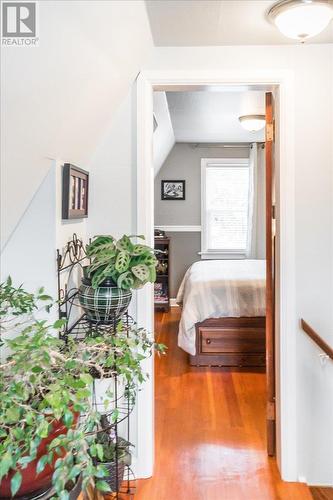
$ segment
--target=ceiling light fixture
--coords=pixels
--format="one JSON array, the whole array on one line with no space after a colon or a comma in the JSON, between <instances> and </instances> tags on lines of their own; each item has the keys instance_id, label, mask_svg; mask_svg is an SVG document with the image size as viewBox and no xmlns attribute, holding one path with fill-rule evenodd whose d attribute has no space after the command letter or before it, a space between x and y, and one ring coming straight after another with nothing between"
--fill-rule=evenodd
<instances>
[{"instance_id":1,"label":"ceiling light fixture","mask_svg":"<svg viewBox=\"0 0 333 500\"><path fill-rule=\"evenodd\" d=\"M290 38L303 41L316 35L323 31L327 26L333 17L333 0L283 0L272 6L268 13L268 17L277 27L281 33Z\"/></svg>"},{"instance_id":2,"label":"ceiling light fixture","mask_svg":"<svg viewBox=\"0 0 333 500\"><path fill-rule=\"evenodd\" d=\"M241 122L242 127L248 131L255 132L261 130L265 125L265 115L256 114L258 115L253 114L255 115L248 115L240 116L239 118L240 124Z\"/></svg>"}]
</instances>

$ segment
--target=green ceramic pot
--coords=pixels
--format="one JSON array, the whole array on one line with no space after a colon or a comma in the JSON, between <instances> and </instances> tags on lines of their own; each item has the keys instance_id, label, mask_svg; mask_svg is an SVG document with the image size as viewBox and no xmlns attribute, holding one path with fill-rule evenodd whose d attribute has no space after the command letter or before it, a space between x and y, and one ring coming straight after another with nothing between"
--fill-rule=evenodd
<instances>
[{"instance_id":1,"label":"green ceramic pot","mask_svg":"<svg viewBox=\"0 0 333 500\"><path fill-rule=\"evenodd\" d=\"M95 290L91 285L91 280L86 277L82 277L82 283L79 289L79 301L89 320L96 323L111 324L115 321L119 320L127 311L132 297L132 292L129 290L124 290L116 286L112 279L107 279Z\"/></svg>"}]
</instances>

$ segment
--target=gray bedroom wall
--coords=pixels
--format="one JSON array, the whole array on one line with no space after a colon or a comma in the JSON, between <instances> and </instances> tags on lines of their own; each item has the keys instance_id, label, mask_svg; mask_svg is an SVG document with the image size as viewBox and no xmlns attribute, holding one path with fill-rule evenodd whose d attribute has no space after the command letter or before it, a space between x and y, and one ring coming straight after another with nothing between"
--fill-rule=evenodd
<instances>
[{"instance_id":1,"label":"gray bedroom wall","mask_svg":"<svg viewBox=\"0 0 333 500\"><path fill-rule=\"evenodd\" d=\"M177 295L179 287L186 271L192 264L200 259L198 252L200 251L201 243L201 232L168 232L167 235L170 239L170 297L174 299Z\"/></svg>"},{"instance_id":2,"label":"gray bedroom wall","mask_svg":"<svg viewBox=\"0 0 333 500\"><path fill-rule=\"evenodd\" d=\"M176 143L167 158L155 179L155 225L201 225L201 158L245 158L249 156L249 148L196 147L192 144ZM166 234L170 237L170 297L176 297L179 286L186 271L193 262L200 260L198 253L201 248L201 232L171 232ZM264 258L265 252L264 185L264 161L258 161L258 187L257 220L256 258ZM161 200L161 180L169 180L184 179L186 182L185 201L179 201ZM263 158L260 148L257 157Z\"/></svg>"}]
</instances>

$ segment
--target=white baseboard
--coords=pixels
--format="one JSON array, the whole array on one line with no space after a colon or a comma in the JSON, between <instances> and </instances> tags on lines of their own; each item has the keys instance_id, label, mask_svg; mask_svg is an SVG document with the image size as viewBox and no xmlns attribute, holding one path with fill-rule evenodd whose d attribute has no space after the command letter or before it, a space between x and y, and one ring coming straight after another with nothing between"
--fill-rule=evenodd
<instances>
[{"instance_id":1,"label":"white baseboard","mask_svg":"<svg viewBox=\"0 0 333 500\"><path fill-rule=\"evenodd\" d=\"M179 307L179 306L176 301L176 298L170 298L170 306L173 307Z\"/></svg>"}]
</instances>

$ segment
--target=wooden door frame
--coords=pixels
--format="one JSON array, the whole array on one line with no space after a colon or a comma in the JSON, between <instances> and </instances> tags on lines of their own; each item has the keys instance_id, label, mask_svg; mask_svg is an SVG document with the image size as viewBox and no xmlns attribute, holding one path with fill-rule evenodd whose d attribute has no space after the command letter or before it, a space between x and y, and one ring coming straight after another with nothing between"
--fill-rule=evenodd
<instances>
[{"instance_id":1,"label":"wooden door frame","mask_svg":"<svg viewBox=\"0 0 333 500\"><path fill-rule=\"evenodd\" d=\"M298 481L296 454L296 343L297 321L295 303L295 204L294 115L294 81L292 72L274 70L262 72L248 70L244 71L147 71L138 75L137 83L137 234L145 234L148 244L153 245L154 237L153 227L154 175L152 150L153 132L153 90L183 90L206 89L210 86L238 85L247 86L259 90L274 90L276 95L275 111L276 117L276 139L275 143L276 165L276 244L277 252L276 307L276 347L275 351L276 381L276 418L277 460L283 481ZM146 362L146 369L150 378L138 395L137 412L136 475L143 478L153 475L154 455L154 363L151 359ZM137 293L137 320L139 325L153 332L153 287L148 285Z\"/></svg>"},{"instance_id":2,"label":"wooden door frame","mask_svg":"<svg viewBox=\"0 0 333 500\"><path fill-rule=\"evenodd\" d=\"M269 456L275 456L276 450L276 423L275 398L276 394L275 367L275 265L275 255L273 239L273 221L274 217L273 210L274 170L274 115L273 92L265 92L265 99L266 128L265 135L265 170L266 190L265 188L266 238L266 381L267 413L266 417L267 423L267 451Z\"/></svg>"}]
</instances>

